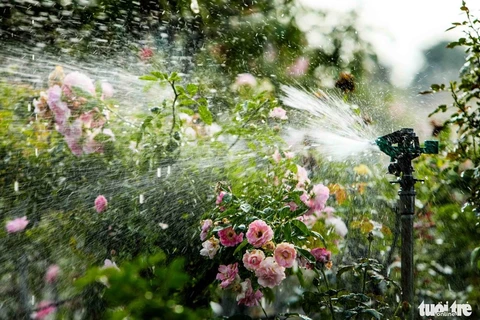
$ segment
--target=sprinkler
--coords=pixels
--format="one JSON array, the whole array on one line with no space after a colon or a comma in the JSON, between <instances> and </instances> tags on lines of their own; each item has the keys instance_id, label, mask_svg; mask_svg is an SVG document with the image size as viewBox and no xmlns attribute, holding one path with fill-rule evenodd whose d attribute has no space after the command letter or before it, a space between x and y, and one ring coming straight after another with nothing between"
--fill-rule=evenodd
<instances>
[{"instance_id":1,"label":"sprinkler","mask_svg":"<svg viewBox=\"0 0 480 320\"><path fill-rule=\"evenodd\" d=\"M402 241L401 254L401 275L402 301L409 304L407 318L414 320L414 308L413 267L414 263L413 258L413 219L415 207L415 192L414 185L418 180L413 177L414 170L412 164L412 160L423 154L438 154L438 141L425 141L424 147L420 147L419 139L412 128L404 128L376 139L375 142L382 152L390 156L391 163L388 167L388 173L395 175L398 179L392 183L400 183L398 207L401 218L401 237Z\"/></svg>"}]
</instances>

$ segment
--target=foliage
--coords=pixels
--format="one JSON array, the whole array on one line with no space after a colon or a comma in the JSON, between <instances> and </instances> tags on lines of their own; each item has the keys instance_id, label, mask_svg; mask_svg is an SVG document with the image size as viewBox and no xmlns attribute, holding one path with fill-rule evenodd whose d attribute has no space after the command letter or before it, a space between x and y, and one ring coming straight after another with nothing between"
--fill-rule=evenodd
<instances>
[{"instance_id":1,"label":"foliage","mask_svg":"<svg viewBox=\"0 0 480 320\"><path fill-rule=\"evenodd\" d=\"M431 86L432 92L436 92L447 90L450 92L453 98L452 106L440 105L431 115L441 112L451 112L449 119L444 122L443 126L451 126L455 128L456 135L454 144L448 149L449 153L448 155L449 159L459 163L471 162L471 167L463 173L462 179L470 196L466 204L476 211L480 206L480 157L478 149L480 130L478 99L480 98L479 83L478 81L480 73L479 63L480 55L480 36L478 29L480 22L477 18L473 17L463 0L461 10L466 14L466 20L462 22L455 22L448 30L462 27L465 37L460 38L456 41L449 43L448 48L454 48L458 46L462 46L466 47L465 51L467 55L465 63L460 72L460 81L451 81L449 85L439 84L434 84Z\"/></svg>"},{"instance_id":2,"label":"foliage","mask_svg":"<svg viewBox=\"0 0 480 320\"><path fill-rule=\"evenodd\" d=\"M178 294L189 280L189 276L183 270L184 259L177 259L167 263L165 254L160 252L155 255L147 257L140 256L130 262L126 262L119 267L115 265L108 267L90 269L84 276L75 282L77 288L81 289L101 283L104 287L101 293L106 302L107 314L109 319L123 319L127 317L131 319L186 319L190 320L201 319L206 319L206 312L199 309L194 311L181 305Z\"/></svg>"}]
</instances>

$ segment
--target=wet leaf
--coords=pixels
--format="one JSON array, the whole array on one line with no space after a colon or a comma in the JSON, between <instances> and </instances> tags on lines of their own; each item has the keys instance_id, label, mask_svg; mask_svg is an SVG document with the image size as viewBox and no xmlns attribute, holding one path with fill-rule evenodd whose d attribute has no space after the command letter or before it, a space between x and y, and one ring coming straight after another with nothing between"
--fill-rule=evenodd
<instances>
[{"instance_id":1,"label":"wet leaf","mask_svg":"<svg viewBox=\"0 0 480 320\"><path fill-rule=\"evenodd\" d=\"M155 76L151 75L143 75L145 76L140 76L139 79L141 80L152 81L156 81L159 79Z\"/></svg>"},{"instance_id":2,"label":"wet leaf","mask_svg":"<svg viewBox=\"0 0 480 320\"><path fill-rule=\"evenodd\" d=\"M211 125L213 122L213 117L211 113L206 105L203 105L199 106L199 113L200 117L204 123L205 122L207 125Z\"/></svg>"},{"instance_id":3,"label":"wet leaf","mask_svg":"<svg viewBox=\"0 0 480 320\"><path fill-rule=\"evenodd\" d=\"M479 259L480 257L480 247L478 247L474 249L471 254L471 257L470 261L472 266L474 265L475 261Z\"/></svg>"},{"instance_id":4,"label":"wet leaf","mask_svg":"<svg viewBox=\"0 0 480 320\"><path fill-rule=\"evenodd\" d=\"M302 221L298 220L293 220L292 222L291 220L291 225L298 231L299 231L301 235L308 236L310 235L310 231L308 228Z\"/></svg>"},{"instance_id":5,"label":"wet leaf","mask_svg":"<svg viewBox=\"0 0 480 320\"><path fill-rule=\"evenodd\" d=\"M242 241L243 242L239 244L241 245L238 245L233 254L234 255L235 255L239 252L248 244L248 240L246 239Z\"/></svg>"}]
</instances>

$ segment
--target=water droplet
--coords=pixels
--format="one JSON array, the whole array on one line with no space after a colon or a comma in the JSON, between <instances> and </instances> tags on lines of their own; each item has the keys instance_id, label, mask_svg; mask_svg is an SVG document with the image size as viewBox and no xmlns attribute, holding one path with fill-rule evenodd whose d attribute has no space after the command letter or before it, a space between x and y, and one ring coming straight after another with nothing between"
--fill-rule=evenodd
<instances>
[{"instance_id":1,"label":"water droplet","mask_svg":"<svg viewBox=\"0 0 480 320\"><path fill-rule=\"evenodd\" d=\"M190 6L191 10L196 14L198 14L200 11L199 7L198 2L197 0L192 0Z\"/></svg>"},{"instance_id":2,"label":"water droplet","mask_svg":"<svg viewBox=\"0 0 480 320\"><path fill-rule=\"evenodd\" d=\"M168 228L170 226L168 224L164 223L159 223L159 226L164 230Z\"/></svg>"},{"instance_id":3,"label":"water droplet","mask_svg":"<svg viewBox=\"0 0 480 320\"><path fill-rule=\"evenodd\" d=\"M14 183L14 190L15 192L19 192L19 183L20 182L16 181Z\"/></svg>"}]
</instances>

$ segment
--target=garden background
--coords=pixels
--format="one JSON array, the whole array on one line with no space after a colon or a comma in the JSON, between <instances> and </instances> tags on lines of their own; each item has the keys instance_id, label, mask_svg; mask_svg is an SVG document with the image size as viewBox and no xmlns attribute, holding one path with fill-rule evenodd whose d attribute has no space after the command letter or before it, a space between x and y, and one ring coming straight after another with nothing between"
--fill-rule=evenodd
<instances>
[{"instance_id":1,"label":"garden background","mask_svg":"<svg viewBox=\"0 0 480 320\"><path fill-rule=\"evenodd\" d=\"M424 64L409 84L397 76L403 62L388 63L362 19L361 9L341 10L290 0L178 1L0 0L0 218L5 227L0 230L0 319L257 319L402 319L421 303L470 303L473 318L480 318L480 229L479 225L480 183L479 133L480 43L478 12L459 0L457 20L442 22L453 38L424 49ZM415 306L404 304L400 297L400 244L396 206L398 185L389 183L396 178L385 173L390 159L360 142L354 146L333 140L351 129L357 136L375 138L405 127L414 127L421 139L436 139L441 143L439 155L423 155L414 161L417 194L415 222ZM346 116L335 117L306 110L310 106Z\"/></svg>"}]
</instances>

